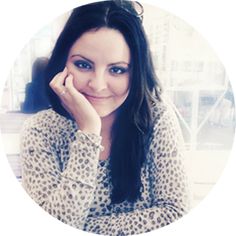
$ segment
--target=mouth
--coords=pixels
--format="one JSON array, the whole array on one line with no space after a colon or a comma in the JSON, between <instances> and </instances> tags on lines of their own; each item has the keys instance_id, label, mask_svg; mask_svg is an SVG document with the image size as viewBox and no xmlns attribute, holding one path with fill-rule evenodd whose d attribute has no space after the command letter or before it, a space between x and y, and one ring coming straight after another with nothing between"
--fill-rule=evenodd
<instances>
[{"instance_id":1,"label":"mouth","mask_svg":"<svg viewBox=\"0 0 236 236\"><path fill-rule=\"evenodd\" d=\"M110 98L110 96L100 96L85 94L86 93L82 94L89 100L94 101L101 101L106 100Z\"/></svg>"}]
</instances>

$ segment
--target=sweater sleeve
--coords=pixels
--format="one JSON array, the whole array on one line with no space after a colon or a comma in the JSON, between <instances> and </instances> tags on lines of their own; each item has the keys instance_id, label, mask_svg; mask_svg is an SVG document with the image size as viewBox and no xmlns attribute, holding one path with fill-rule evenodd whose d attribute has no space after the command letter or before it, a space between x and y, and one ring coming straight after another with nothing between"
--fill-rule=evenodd
<instances>
[{"instance_id":1,"label":"sweater sleeve","mask_svg":"<svg viewBox=\"0 0 236 236\"><path fill-rule=\"evenodd\" d=\"M24 126L21 137L21 150L22 172L22 185L29 195L44 209L49 213L63 222L78 228L83 228L84 222L87 216L91 202L93 201L93 197L95 186L97 167L101 145L100 147L101 137L96 135L88 134L78 131L75 140L71 142L68 151L69 158L66 168L61 169L58 158L58 154L52 140L58 134L52 135L52 131L27 124Z\"/></svg>"},{"instance_id":2,"label":"sweater sleeve","mask_svg":"<svg viewBox=\"0 0 236 236\"><path fill-rule=\"evenodd\" d=\"M189 205L189 200L187 179L185 174L183 162L183 141L182 136L175 114L168 110L167 109L155 123L148 157L151 186L152 201L149 208L141 209L137 208L133 211L124 213L112 214L110 216L92 217L88 217L86 223L86 230L95 233L107 235L129 235L142 233L157 229L173 222L183 216L188 211Z\"/></svg>"}]
</instances>

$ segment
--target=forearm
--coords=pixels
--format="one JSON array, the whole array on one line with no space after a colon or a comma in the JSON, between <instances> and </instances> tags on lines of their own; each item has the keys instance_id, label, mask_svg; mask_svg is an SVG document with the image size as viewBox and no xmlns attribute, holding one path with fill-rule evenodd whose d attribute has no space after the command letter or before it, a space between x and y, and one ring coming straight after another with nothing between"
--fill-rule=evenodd
<instances>
[{"instance_id":1,"label":"forearm","mask_svg":"<svg viewBox=\"0 0 236 236\"><path fill-rule=\"evenodd\" d=\"M107 235L127 235L138 234L148 232L159 228L169 224L181 217L185 214L185 210L184 211L185 206L171 204L165 203L156 204L156 205L152 207L144 209L137 209L131 212L127 212L116 214L112 214L107 216L93 217L88 217L86 221L84 230L94 233L98 234Z\"/></svg>"},{"instance_id":2,"label":"forearm","mask_svg":"<svg viewBox=\"0 0 236 236\"><path fill-rule=\"evenodd\" d=\"M90 204L93 200L93 196L96 183L97 166L99 155L101 149L100 144L101 139L97 136L87 136L83 133L79 131L75 141L71 143L69 150L69 159L63 172L56 168L55 161L55 157L52 152L43 150L45 152L40 151L41 155L39 158L39 153L34 153L34 156L27 155L27 150L23 156L22 182L25 189L34 200L48 212L52 215L64 222L78 228L82 228L88 212ZM47 160L46 165L43 165L39 160ZM43 143L39 146L43 147Z\"/></svg>"}]
</instances>

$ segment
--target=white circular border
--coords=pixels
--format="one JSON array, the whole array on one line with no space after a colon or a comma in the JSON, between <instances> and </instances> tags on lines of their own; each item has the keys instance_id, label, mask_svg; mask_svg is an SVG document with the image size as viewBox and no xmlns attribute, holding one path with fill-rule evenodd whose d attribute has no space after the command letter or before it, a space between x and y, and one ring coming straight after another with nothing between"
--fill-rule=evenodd
<instances>
[{"instance_id":1,"label":"white circular border","mask_svg":"<svg viewBox=\"0 0 236 236\"><path fill-rule=\"evenodd\" d=\"M236 32L235 28L236 16L234 9L234 1L230 0L221 0L217 1L207 0L157 0L153 1L143 0L142 2L153 4L178 16L188 23L204 36L224 64L235 93L236 90L236 75L235 68L236 46ZM20 52L23 47L37 31L57 16L76 6L79 2L75 0L66 1L50 0L31 1L29 0L8 0L0 2L0 59L1 71L0 88L1 90L16 57ZM32 235L36 236L49 235L66 235L68 236L89 235L86 233L75 229L56 220L36 205L24 191L17 181L8 163L3 150L2 143L0 143L0 184L1 188L0 195L0 235L21 235L28 236ZM187 215L175 223L163 228L148 234L153 235L157 234L161 236L174 235L188 236L211 235L225 235L230 236L236 233L235 221L236 203L236 191L235 185L236 173L235 148L235 144L231 155L221 177L214 188L202 202ZM93 1L78 1L85 4Z\"/></svg>"}]
</instances>

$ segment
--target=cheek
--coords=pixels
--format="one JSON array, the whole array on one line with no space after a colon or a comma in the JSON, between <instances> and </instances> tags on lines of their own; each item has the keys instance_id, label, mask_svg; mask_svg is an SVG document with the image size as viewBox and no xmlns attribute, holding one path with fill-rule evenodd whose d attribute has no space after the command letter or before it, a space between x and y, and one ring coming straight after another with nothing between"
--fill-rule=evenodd
<instances>
[{"instance_id":1,"label":"cheek","mask_svg":"<svg viewBox=\"0 0 236 236\"><path fill-rule=\"evenodd\" d=\"M79 91L81 91L87 86L87 82L88 80L85 76L77 75L79 74L74 74L70 73L73 75L73 84L75 88Z\"/></svg>"},{"instance_id":2,"label":"cheek","mask_svg":"<svg viewBox=\"0 0 236 236\"><path fill-rule=\"evenodd\" d=\"M81 91L81 88L82 90L84 86L83 85L80 81L77 81L79 80L74 77L73 82L73 84L76 89L76 90Z\"/></svg>"},{"instance_id":3,"label":"cheek","mask_svg":"<svg viewBox=\"0 0 236 236\"><path fill-rule=\"evenodd\" d=\"M115 84L114 84L113 88L115 93L116 93L117 96L124 96L124 97L128 95L129 91L129 81L127 78L126 80L120 81Z\"/></svg>"},{"instance_id":4,"label":"cheek","mask_svg":"<svg viewBox=\"0 0 236 236\"><path fill-rule=\"evenodd\" d=\"M73 67L74 66L67 65L68 70L68 74L69 73L73 75L73 84L75 88L79 91L83 89L87 84L87 80L88 80L85 74L80 72Z\"/></svg>"}]
</instances>

